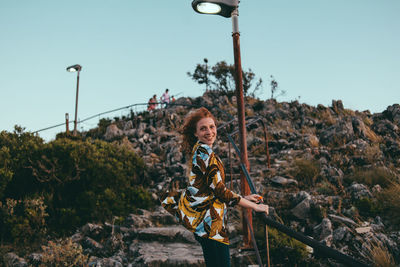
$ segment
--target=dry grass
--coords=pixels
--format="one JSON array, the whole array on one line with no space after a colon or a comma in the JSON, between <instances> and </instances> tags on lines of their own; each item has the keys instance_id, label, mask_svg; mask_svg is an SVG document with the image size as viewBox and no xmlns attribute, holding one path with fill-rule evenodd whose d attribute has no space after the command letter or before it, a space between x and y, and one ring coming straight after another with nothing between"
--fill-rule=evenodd
<instances>
[{"instance_id":1,"label":"dry grass","mask_svg":"<svg viewBox=\"0 0 400 267\"><path fill-rule=\"evenodd\" d=\"M368 162L372 164L378 159L382 157L382 152L379 146L379 144L372 144L372 145L367 147L364 152L365 158L366 156L367 162Z\"/></svg>"},{"instance_id":2,"label":"dry grass","mask_svg":"<svg viewBox=\"0 0 400 267\"><path fill-rule=\"evenodd\" d=\"M393 182L392 185L387 188L386 188L379 193L377 197L379 205L380 205L384 212L384 213L389 215L389 219L392 221L392 225L396 228L400 228L400 183L396 182Z\"/></svg>"},{"instance_id":3,"label":"dry grass","mask_svg":"<svg viewBox=\"0 0 400 267\"><path fill-rule=\"evenodd\" d=\"M320 172L320 168L318 164L318 162L310 160L302 159L296 159L294 163L294 167L292 171L292 176L296 177L297 181L307 186L311 186L315 185L316 180Z\"/></svg>"},{"instance_id":4,"label":"dry grass","mask_svg":"<svg viewBox=\"0 0 400 267\"><path fill-rule=\"evenodd\" d=\"M379 136L372 130L366 125L366 137L373 143L381 143L383 140L381 136Z\"/></svg>"},{"instance_id":5,"label":"dry grass","mask_svg":"<svg viewBox=\"0 0 400 267\"><path fill-rule=\"evenodd\" d=\"M384 188L389 187L395 182L396 182L397 178L395 174L386 168L378 167L379 168L368 169L370 170L359 169L354 172L349 178L351 180L371 186L378 184Z\"/></svg>"},{"instance_id":6,"label":"dry grass","mask_svg":"<svg viewBox=\"0 0 400 267\"><path fill-rule=\"evenodd\" d=\"M319 118L328 126L334 125L336 123L336 119L334 118L329 110L330 109L325 109L319 113Z\"/></svg>"},{"instance_id":7,"label":"dry grass","mask_svg":"<svg viewBox=\"0 0 400 267\"><path fill-rule=\"evenodd\" d=\"M392 255L389 251L387 247L380 242L376 241L371 243L371 245L368 249L368 257L375 267L389 267L396 266L394 259Z\"/></svg>"}]
</instances>

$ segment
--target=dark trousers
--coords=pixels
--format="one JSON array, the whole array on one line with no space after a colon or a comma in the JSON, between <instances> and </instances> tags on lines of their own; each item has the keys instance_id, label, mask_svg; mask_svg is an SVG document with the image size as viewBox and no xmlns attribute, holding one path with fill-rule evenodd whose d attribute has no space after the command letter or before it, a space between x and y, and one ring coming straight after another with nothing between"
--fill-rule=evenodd
<instances>
[{"instance_id":1,"label":"dark trousers","mask_svg":"<svg viewBox=\"0 0 400 267\"><path fill-rule=\"evenodd\" d=\"M198 236L194 234L196 240L201 244L205 261L207 267L230 267L230 261L229 246L220 242L207 238L203 238Z\"/></svg>"}]
</instances>

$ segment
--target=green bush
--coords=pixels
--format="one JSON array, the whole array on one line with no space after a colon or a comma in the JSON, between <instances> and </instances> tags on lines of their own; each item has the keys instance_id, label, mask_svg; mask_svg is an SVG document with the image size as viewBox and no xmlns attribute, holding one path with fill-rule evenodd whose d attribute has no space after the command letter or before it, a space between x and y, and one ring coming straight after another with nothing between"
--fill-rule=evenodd
<instances>
[{"instance_id":1,"label":"green bush","mask_svg":"<svg viewBox=\"0 0 400 267\"><path fill-rule=\"evenodd\" d=\"M6 199L5 203L0 203L0 205L2 216L2 236L4 239L9 241L21 248L26 247L34 247L34 245L44 239L47 231L45 219L48 215L46 212L46 206L44 203L43 198L37 198L35 199L26 199L22 200Z\"/></svg>"},{"instance_id":2,"label":"green bush","mask_svg":"<svg viewBox=\"0 0 400 267\"><path fill-rule=\"evenodd\" d=\"M374 217L380 213L381 212L381 208L380 208L378 203L376 199L365 198L361 198L355 202L355 205L359 211L360 215L372 217Z\"/></svg>"},{"instance_id":3,"label":"green bush","mask_svg":"<svg viewBox=\"0 0 400 267\"><path fill-rule=\"evenodd\" d=\"M397 229L400 229L400 208L399 210L400 204L400 183L394 183L389 187L381 191L377 196L378 203L378 207L382 210L382 216L387 216L387 217L391 222L393 227Z\"/></svg>"},{"instance_id":4,"label":"green bush","mask_svg":"<svg viewBox=\"0 0 400 267\"><path fill-rule=\"evenodd\" d=\"M296 159L294 163L294 167L291 173L297 180L300 183L307 186L311 186L315 185L315 183L319 175L320 171L320 167L317 161L304 159Z\"/></svg>"},{"instance_id":5,"label":"green bush","mask_svg":"<svg viewBox=\"0 0 400 267\"><path fill-rule=\"evenodd\" d=\"M268 227L268 233L269 253L271 261L274 266L282 264L285 266L295 266L298 264L305 263L308 257L308 253L306 250L306 245L284 234L273 228ZM266 243L265 226L261 223L256 225L255 233L255 237L257 241L258 248L264 250L266 247ZM265 253L262 254L263 262L265 263L267 259Z\"/></svg>"},{"instance_id":6,"label":"green bush","mask_svg":"<svg viewBox=\"0 0 400 267\"><path fill-rule=\"evenodd\" d=\"M31 199L37 196L43 196L44 203L47 207L46 211L49 215L47 222L48 228L53 232L64 234L89 221L102 221L110 219L114 216L124 216L134 211L138 208L151 208L154 204L149 194L144 188L150 180L145 178L145 163L134 152L123 146L102 141L89 139L83 140L79 139L61 138L45 144L42 139L29 133L25 133L22 128L16 128L13 134L4 131L0 133L0 158L3 159L0 164L0 201L4 202L8 198L17 200L26 199ZM0 231L4 234L3 226Z\"/></svg>"}]
</instances>

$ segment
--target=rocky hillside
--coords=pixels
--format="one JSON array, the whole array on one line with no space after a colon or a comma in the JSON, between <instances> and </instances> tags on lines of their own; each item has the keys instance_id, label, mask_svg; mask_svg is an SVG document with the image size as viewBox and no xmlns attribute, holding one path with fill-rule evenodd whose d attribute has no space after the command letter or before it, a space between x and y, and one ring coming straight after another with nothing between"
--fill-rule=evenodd
<instances>
[{"instance_id":1,"label":"rocky hillside","mask_svg":"<svg viewBox=\"0 0 400 267\"><path fill-rule=\"evenodd\" d=\"M315 107L297 102L278 102L274 100L261 101L253 98L246 100L246 114L248 122L257 117L265 122L269 148L270 168L265 147L265 134L261 124L253 124L248 129L247 141L249 150L250 173L257 189L271 207L271 216L284 224L333 248L365 262L380 262L385 254L391 264L400 264L400 105L394 104L381 113L372 114L368 111L359 112L345 109L341 101L333 101L330 107L319 105ZM201 250L190 233L176 223L172 217L160 208L152 211L141 210L141 214L133 214L118 224L87 224L72 237L73 241L80 243L86 253L90 255L91 266L204 266ZM169 187L184 187L186 182L186 159L179 147L180 138L178 132L184 117L191 108L202 105L209 107L222 125L237 113L235 104L230 97L213 92L208 92L196 99L181 98L169 107L111 122L106 128L89 131L86 135L125 145L143 157L148 168L147 174L155 201ZM271 240L271 255L273 266L292 266L306 263L317 266L339 266L335 261L322 258L310 249L298 245L299 254L293 254L295 249ZM215 149L225 163L227 186L239 193L239 162L233 148L229 151L226 133L235 131L235 122L219 130L219 137ZM231 239L233 266L256 264L254 252L241 250L241 220L239 211L233 207L230 211L229 227ZM9 267L23 260L9 253L6 261ZM262 226L256 219L254 223L257 236L263 238ZM260 249L265 255L264 241L260 240ZM24 262L35 262L33 256Z\"/></svg>"}]
</instances>

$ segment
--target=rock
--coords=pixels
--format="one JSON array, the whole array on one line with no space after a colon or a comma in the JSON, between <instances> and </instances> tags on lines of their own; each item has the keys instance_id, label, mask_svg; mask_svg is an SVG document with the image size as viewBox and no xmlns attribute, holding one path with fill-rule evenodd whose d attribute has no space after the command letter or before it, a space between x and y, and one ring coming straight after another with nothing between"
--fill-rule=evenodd
<instances>
[{"instance_id":1,"label":"rock","mask_svg":"<svg viewBox=\"0 0 400 267\"><path fill-rule=\"evenodd\" d=\"M41 263L43 255L39 253L33 253L31 254L27 257L29 265L32 266L39 266L40 262Z\"/></svg>"},{"instance_id":2,"label":"rock","mask_svg":"<svg viewBox=\"0 0 400 267\"><path fill-rule=\"evenodd\" d=\"M91 267L120 267L124 266L122 263L122 259L104 258L91 257L89 260L88 266Z\"/></svg>"},{"instance_id":3,"label":"rock","mask_svg":"<svg viewBox=\"0 0 400 267\"><path fill-rule=\"evenodd\" d=\"M192 244L173 242L175 243L145 242L133 242L129 248L129 253L134 260L131 262L132 266L143 267L147 266L151 267L162 266L168 267L179 266L191 267L204 266L204 259L200 244Z\"/></svg>"},{"instance_id":4,"label":"rock","mask_svg":"<svg viewBox=\"0 0 400 267\"><path fill-rule=\"evenodd\" d=\"M112 124L107 127L106 132L104 136L104 137L106 140L110 140L117 137L121 136L123 133L123 131L118 128L117 125L113 124Z\"/></svg>"},{"instance_id":5,"label":"rock","mask_svg":"<svg viewBox=\"0 0 400 267\"><path fill-rule=\"evenodd\" d=\"M137 229L148 227L152 227L153 225L153 224L150 220L150 219L145 216L136 214L131 214L129 215L128 215L124 222L124 223L127 227L131 227Z\"/></svg>"},{"instance_id":6,"label":"rock","mask_svg":"<svg viewBox=\"0 0 400 267\"><path fill-rule=\"evenodd\" d=\"M295 196L293 200L295 204L296 203L297 204L304 200L304 199L311 198L311 196L308 192L304 191L299 191L301 192L298 192Z\"/></svg>"},{"instance_id":7,"label":"rock","mask_svg":"<svg viewBox=\"0 0 400 267\"><path fill-rule=\"evenodd\" d=\"M81 234L87 236L91 237L92 238L97 238L102 234L104 229L103 226L97 224L87 223L81 229Z\"/></svg>"},{"instance_id":8,"label":"rock","mask_svg":"<svg viewBox=\"0 0 400 267\"><path fill-rule=\"evenodd\" d=\"M139 239L145 241L153 241L174 242L194 243L198 242L194 239L193 233L192 233L182 226L172 226L168 227L155 227L138 230L137 234Z\"/></svg>"},{"instance_id":9,"label":"rock","mask_svg":"<svg viewBox=\"0 0 400 267\"><path fill-rule=\"evenodd\" d=\"M332 109L337 113L341 113L339 112L344 111L344 107L342 101L343 100L332 100Z\"/></svg>"},{"instance_id":10,"label":"rock","mask_svg":"<svg viewBox=\"0 0 400 267\"><path fill-rule=\"evenodd\" d=\"M345 217L334 215L332 214L330 214L328 215L331 220L335 222L342 223L343 223L351 227L357 226L357 223L350 219Z\"/></svg>"},{"instance_id":11,"label":"rock","mask_svg":"<svg viewBox=\"0 0 400 267\"><path fill-rule=\"evenodd\" d=\"M124 124L123 131L125 131L129 130L133 128L133 122L130 120L128 121Z\"/></svg>"},{"instance_id":12,"label":"rock","mask_svg":"<svg viewBox=\"0 0 400 267\"><path fill-rule=\"evenodd\" d=\"M85 237L81 242L82 247L84 248L84 252L89 254L92 255L103 255L103 245L95 240L89 237Z\"/></svg>"},{"instance_id":13,"label":"rock","mask_svg":"<svg viewBox=\"0 0 400 267\"><path fill-rule=\"evenodd\" d=\"M400 126L400 106L399 104L395 104L393 105L388 107L384 112L385 115L392 121L396 124Z\"/></svg>"},{"instance_id":14,"label":"rock","mask_svg":"<svg viewBox=\"0 0 400 267\"><path fill-rule=\"evenodd\" d=\"M280 176L276 176L272 178L271 181L272 182L279 185L283 186L292 185L298 185L298 182L296 180L292 179L285 178Z\"/></svg>"},{"instance_id":15,"label":"rock","mask_svg":"<svg viewBox=\"0 0 400 267\"><path fill-rule=\"evenodd\" d=\"M360 118L356 117L352 117L352 124L355 135L360 137L361 138L367 138L367 128L364 123Z\"/></svg>"},{"instance_id":16,"label":"rock","mask_svg":"<svg viewBox=\"0 0 400 267\"><path fill-rule=\"evenodd\" d=\"M13 253L9 252L11 253L6 253L3 258L3 262L5 267L27 267L28 265L25 259L21 258L17 255L14 253Z\"/></svg>"},{"instance_id":17,"label":"rock","mask_svg":"<svg viewBox=\"0 0 400 267\"><path fill-rule=\"evenodd\" d=\"M307 197L292 209L291 208L291 213L296 217L299 219L306 219L309 215L310 208L311 204L311 197Z\"/></svg>"},{"instance_id":18,"label":"rock","mask_svg":"<svg viewBox=\"0 0 400 267\"><path fill-rule=\"evenodd\" d=\"M343 171L339 168L338 168L331 166L323 166L321 169L321 175L327 178L328 181L335 185L341 185L343 180L344 175Z\"/></svg>"},{"instance_id":19,"label":"rock","mask_svg":"<svg viewBox=\"0 0 400 267\"><path fill-rule=\"evenodd\" d=\"M329 236L332 236L333 232L332 228L332 224L330 220L328 218L324 218L320 224L314 227L314 233L316 236L318 240L323 240Z\"/></svg>"},{"instance_id":20,"label":"rock","mask_svg":"<svg viewBox=\"0 0 400 267\"><path fill-rule=\"evenodd\" d=\"M349 192L351 193L352 199L357 200L361 199L362 198L371 198L372 196L372 195L367 186L363 184L353 183L348 189Z\"/></svg>"},{"instance_id":21,"label":"rock","mask_svg":"<svg viewBox=\"0 0 400 267\"><path fill-rule=\"evenodd\" d=\"M328 128L322 131L319 137L321 144L326 145L333 143L334 144L339 144L343 143L343 144L348 142L354 138L354 132L353 127L351 122L343 120L340 120L340 121Z\"/></svg>"},{"instance_id":22,"label":"rock","mask_svg":"<svg viewBox=\"0 0 400 267\"><path fill-rule=\"evenodd\" d=\"M345 226L340 226L342 227L339 227L333 231L333 240L336 241L349 241L345 239L346 235L350 233L349 228Z\"/></svg>"},{"instance_id":23,"label":"rock","mask_svg":"<svg viewBox=\"0 0 400 267\"><path fill-rule=\"evenodd\" d=\"M372 231L372 227L368 226L366 227L359 227L355 228L355 231L359 234L363 234L368 233Z\"/></svg>"}]
</instances>

